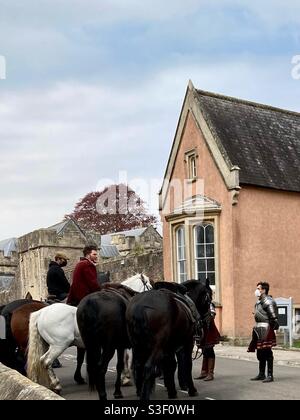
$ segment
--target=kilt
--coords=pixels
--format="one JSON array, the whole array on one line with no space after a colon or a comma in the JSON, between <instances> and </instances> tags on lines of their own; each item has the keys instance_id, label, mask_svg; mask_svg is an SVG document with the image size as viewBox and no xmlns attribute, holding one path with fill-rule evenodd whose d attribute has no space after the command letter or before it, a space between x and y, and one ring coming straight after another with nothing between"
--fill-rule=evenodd
<instances>
[{"instance_id":1,"label":"kilt","mask_svg":"<svg viewBox=\"0 0 300 420\"><path fill-rule=\"evenodd\" d=\"M252 334L252 339L250 343L247 351L250 352L255 352L255 350L265 349L270 348L276 346L276 336L274 330L271 328L269 328L267 333L265 337L262 339L261 338L260 339L254 327Z\"/></svg>"},{"instance_id":2,"label":"kilt","mask_svg":"<svg viewBox=\"0 0 300 420\"><path fill-rule=\"evenodd\" d=\"M204 336L202 341L201 346L202 349L210 347L212 347L220 342L220 334L217 328L213 319L211 319L208 327L204 327Z\"/></svg>"}]
</instances>

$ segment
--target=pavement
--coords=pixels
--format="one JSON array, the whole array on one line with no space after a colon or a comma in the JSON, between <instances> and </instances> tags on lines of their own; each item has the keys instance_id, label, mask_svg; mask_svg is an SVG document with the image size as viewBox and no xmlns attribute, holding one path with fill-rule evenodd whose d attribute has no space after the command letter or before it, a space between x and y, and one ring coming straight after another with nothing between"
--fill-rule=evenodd
<instances>
[{"instance_id":1,"label":"pavement","mask_svg":"<svg viewBox=\"0 0 300 420\"><path fill-rule=\"evenodd\" d=\"M256 353L247 353L247 347L241 346L233 346L226 343L222 343L215 346L216 357L222 357L226 358L257 362ZM274 364L278 365L300 367L300 349L286 349L278 347L273 347L274 359Z\"/></svg>"}]
</instances>

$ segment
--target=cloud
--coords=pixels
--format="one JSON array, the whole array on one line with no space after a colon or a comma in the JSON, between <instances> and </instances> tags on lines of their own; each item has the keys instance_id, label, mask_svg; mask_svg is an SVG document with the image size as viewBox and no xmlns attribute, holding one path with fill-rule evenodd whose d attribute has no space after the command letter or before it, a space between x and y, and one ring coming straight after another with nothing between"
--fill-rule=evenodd
<instances>
[{"instance_id":1,"label":"cloud","mask_svg":"<svg viewBox=\"0 0 300 420\"><path fill-rule=\"evenodd\" d=\"M127 170L129 179L157 180L163 176L187 84L189 78L199 88L297 110L300 84L291 77L291 57L299 52L299 38L300 3L292 0L284 3L274 0L244 2L240 0L169 0L163 1L113 0L37 0L17 1L1 0L0 55L5 56L7 65L7 80L0 80L0 138L1 238L25 233L29 230L57 222L72 209L76 201L96 187L103 177L117 182L119 171ZM155 190L142 192L153 210L157 202Z\"/></svg>"},{"instance_id":2,"label":"cloud","mask_svg":"<svg viewBox=\"0 0 300 420\"><path fill-rule=\"evenodd\" d=\"M112 85L69 82L56 83L50 87L24 91L7 92L2 96L0 104L0 131L1 147L0 164L1 172L0 185L2 202L1 219L3 223L1 237L17 235L34 227L47 226L60 220L83 195L94 189L104 177L118 182L119 171L128 171L128 179L141 178L150 186L152 181L163 177L188 79L192 79L196 87L217 92L298 110L298 96L295 91L295 82L290 76L288 65L283 58L265 60L247 56L237 60L233 58L204 64L191 61L185 65L164 69L134 87L125 86L121 89ZM156 204L156 192L145 191L142 195L150 200L151 210Z\"/></svg>"}]
</instances>

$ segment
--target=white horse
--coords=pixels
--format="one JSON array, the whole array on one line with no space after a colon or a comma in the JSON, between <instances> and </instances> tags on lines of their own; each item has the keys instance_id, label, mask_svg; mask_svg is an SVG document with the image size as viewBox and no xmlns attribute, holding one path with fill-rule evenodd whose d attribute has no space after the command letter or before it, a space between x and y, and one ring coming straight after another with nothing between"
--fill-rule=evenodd
<instances>
[{"instance_id":1,"label":"white horse","mask_svg":"<svg viewBox=\"0 0 300 420\"><path fill-rule=\"evenodd\" d=\"M29 378L38 383L48 386L55 392L60 393L62 388L59 380L52 367L52 363L57 358L70 346L77 346L78 349L85 349L79 333L76 316L77 308L72 306L61 303L56 303L31 314L29 328L29 336L27 366L27 373ZM137 292L141 292L152 288L149 278L142 274L137 274L121 283ZM80 371L83 360L83 357L77 357L82 360L78 363L74 378L79 384L83 381Z\"/></svg>"}]
</instances>

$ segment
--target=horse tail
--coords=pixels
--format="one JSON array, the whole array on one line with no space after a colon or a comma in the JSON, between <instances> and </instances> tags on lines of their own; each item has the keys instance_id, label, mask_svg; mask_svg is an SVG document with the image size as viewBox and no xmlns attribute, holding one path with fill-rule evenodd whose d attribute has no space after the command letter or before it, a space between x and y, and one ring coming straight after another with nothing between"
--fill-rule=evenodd
<instances>
[{"instance_id":1,"label":"horse tail","mask_svg":"<svg viewBox=\"0 0 300 420\"><path fill-rule=\"evenodd\" d=\"M141 304L135 304L132 310L128 327L131 342L133 349L133 358L132 362L134 379L137 387L138 394L141 398L145 398L145 391L149 397L155 387L155 377L157 376L158 368L156 361L153 357L155 356L156 347L155 344L155 338L149 324L149 320L147 314L147 308Z\"/></svg>"},{"instance_id":2,"label":"horse tail","mask_svg":"<svg viewBox=\"0 0 300 420\"><path fill-rule=\"evenodd\" d=\"M27 354L27 372L28 378L32 380L37 383L47 386L49 386L49 376L47 370L45 366L41 361L42 356L47 352L48 346L41 336L39 332L37 323L40 315L40 311L30 314L29 333L28 345Z\"/></svg>"},{"instance_id":3,"label":"horse tail","mask_svg":"<svg viewBox=\"0 0 300 420\"><path fill-rule=\"evenodd\" d=\"M92 300L90 300L80 313L78 313L80 321L79 322L82 327L80 329L80 333L85 346L86 354L87 371L90 391L94 391L99 380L99 372L101 363L102 353L102 348L101 341L98 335L95 341L95 326L97 326L99 322L97 319L97 307L96 303Z\"/></svg>"},{"instance_id":4,"label":"horse tail","mask_svg":"<svg viewBox=\"0 0 300 420\"><path fill-rule=\"evenodd\" d=\"M134 348L141 342L143 342L140 337L146 337L150 335L150 331L147 317L145 311L145 307L142 305L136 304L132 310L131 317L129 325L129 331L131 343Z\"/></svg>"}]
</instances>

